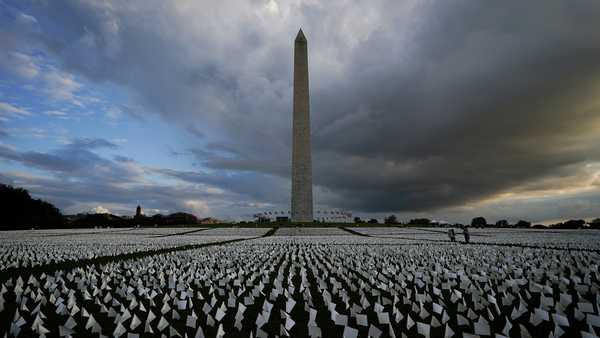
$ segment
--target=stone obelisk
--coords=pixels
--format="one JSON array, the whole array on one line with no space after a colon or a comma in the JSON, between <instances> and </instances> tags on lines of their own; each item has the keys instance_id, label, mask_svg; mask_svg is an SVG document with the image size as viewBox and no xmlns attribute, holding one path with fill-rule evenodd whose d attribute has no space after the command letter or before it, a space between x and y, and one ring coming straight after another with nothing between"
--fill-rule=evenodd
<instances>
[{"instance_id":1,"label":"stone obelisk","mask_svg":"<svg viewBox=\"0 0 600 338\"><path fill-rule=\"evenodd\" d=\"M292 181L291 214L292 221L299 222L313 222L312 172L311 149L310 124L309 87L307 41L301 29L300 29L295 39L294 54L293 110L293 133L292 166Z\"/></svg>"}]
</instances>

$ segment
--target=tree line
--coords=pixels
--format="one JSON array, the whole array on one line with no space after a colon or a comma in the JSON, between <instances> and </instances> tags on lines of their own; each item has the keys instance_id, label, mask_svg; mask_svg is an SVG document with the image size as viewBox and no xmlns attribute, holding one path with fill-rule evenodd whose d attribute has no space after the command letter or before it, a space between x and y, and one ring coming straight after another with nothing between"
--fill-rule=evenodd
<instances>
[{"instance_id":1,"label":"tree line","mask_svg":"<svg viewBox=\"0 0 600 338\"><path fill-rule=\"evenodd\" d=\"M489 223L484 217L480 216L473 218L470 224L463 224L457 223L453 224L436 222L426 218L420 218L412 219L405 223L399 221L395 215L391 215L384 218L384 224L393 225L415 226L426 227L458 227L462 228L466 226L477 228L484 228L488 227L501 228L534 228L545 229L549 228L556 229L583 229L585 228L600 229L600 218L596 218L590 222L581 219L575 220L570 220L549 225L535 224L525 220L519 220L518 222L511 224L505 219L499 220L494 223ZM377 219L362 220L360 217L355 217L353 222L358 223L377 224L379 223Z\"/></svg>"},{"instance_id":2,"label":"tree line","mask_svg":"<svg viewBox=\"0 0 600 338\"><path fill-rule=\"evenodd\" d=\"M103 227L165 226L182 225L192 225L199 224L200 220L194 215L181 212L165 215L160 214L149 216L138 214L134 217L124 217L111 214L89 214L63 215L59 209L50 203L42 200L32 198L26 189L13 187L9 185L0 184L0 214L2 218L0 225L0 230L17 229L70 228ZM472 219L470 225L441 223L433 221L427 218L418 218L412 219L405 223L399 221L394 214L384 218L384 224L395 225L430 227L462 227L469 226L479 228L491 227L504 228L533 228L576 229L589 228L600 229L600 217L588 222L581 220L570 220L546 226L539 224L534 224L524 219L512 224L503 219L491 224L483 217L479 216ZM364 220L355 216L354 222L360 224L366 224L375 225L380 223L377 219Z\"/></svg>"},{"instance_id":3,"label":"tree line","mask_svg":"<svg viewBox=\"0 0 600 338\"><path fill-rule=\"evenodd\" d=\"M190 225L198 224L200 220L194 215L181 212L165 215L158 214L151 216L137 215L133 218L119 216L107 213L103 214L94 213L90 214L63 215L59 209L50 203L42 200L32 198L26 189L0 184L0 213L2 220L0 224L0 230L37 229L64 228L116 227L155 226Z\"/></svg>"},{"instance_id":4,"label":"tree line","mask_svg":"<svg viewBox=\"0 0 600 338\"><path fill-rule=\"evenodd\" d=\"M42 225L47 228L60 228L65 226L65 220L59 209L50 203L39 199L34 199L29 195L28 191L22 188L14 188L8 185L0 184L0 211L2 219L2 229L18 229L29 228L35 225Z\"/></svg>"}]
</instances>

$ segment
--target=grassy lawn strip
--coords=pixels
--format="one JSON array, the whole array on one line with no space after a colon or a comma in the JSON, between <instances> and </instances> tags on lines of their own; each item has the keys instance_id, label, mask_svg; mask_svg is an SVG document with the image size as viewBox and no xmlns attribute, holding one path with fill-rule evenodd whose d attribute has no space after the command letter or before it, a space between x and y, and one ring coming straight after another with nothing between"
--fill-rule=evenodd
<instances>
[{"instance_id":1,"label":"grassy lawn strip","mask_svg":"<svg viewBox=\"0 0 600 338\"><path fill-rule=\"evenodd\" d=\"M202 231L209 230L208 228L200 228L202 229L197 229L184 232L168 234L164 235L158 235L152 236L150 237L156 238L160 238L167 237L184 235L198 232Z\"/></svg>"}]
</instances>

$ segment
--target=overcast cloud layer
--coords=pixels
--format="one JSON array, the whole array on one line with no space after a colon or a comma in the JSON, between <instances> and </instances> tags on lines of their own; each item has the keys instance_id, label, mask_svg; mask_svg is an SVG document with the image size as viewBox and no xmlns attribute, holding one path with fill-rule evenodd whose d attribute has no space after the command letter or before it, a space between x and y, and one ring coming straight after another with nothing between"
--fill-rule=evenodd
<instances>
[{"instance_id":1,"label":"overcast cloud layer","mask_svg":"<svg viewBox=\"0 0 600 338\"><path fill-rule=\"evenodd\" d=\"M234 216L267 207L286 209L289 199L291 128L292 41L300 26L308 37L316 202L324 208L352 209L355 214L379 214L397 212L407 216L428 215L461 222L478 215L539 220L594 217L600 198L600 2L592 0L550 1L322 1L141 1L0 1L1 70L5 76L40 79L49 87L46 96L58 101L80 100L80 78L91 84L115 87L129 102L107 112L109 119L123 115L143 121L151 115L191 136L192 141L171 153L186 155L195 165L174 170L166 159L161 167L121 156L111 158L107 152L121 147L103 138L74 138L45 152L20 149L20 142L10 141L10 120L30 112L12 104L6 94L0 107L0 156L5 162L26 167L21 170L1 170L4 181L18 182L69 210L103 204L118 209L142 199L158 210L184 209L216 216ZM39 67L41 57L51 66Z\"/></svg>"}]
</instances>

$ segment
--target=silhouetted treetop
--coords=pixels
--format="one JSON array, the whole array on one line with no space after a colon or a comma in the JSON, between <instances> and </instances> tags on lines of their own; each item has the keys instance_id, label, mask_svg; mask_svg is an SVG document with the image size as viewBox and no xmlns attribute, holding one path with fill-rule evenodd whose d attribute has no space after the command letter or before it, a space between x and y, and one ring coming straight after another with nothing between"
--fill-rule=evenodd
<instances>
[{"instance_id":1,"label":"silhouetted treetop","mask_svg":"<svg viewBox=\"0 0 600 338\"><path fill-rule=\"evenodd\" d=\"M49 228L64 227L64 219L59 209L47 202L39 199L34 199L29 195L28 191L22 188L16 188L4 184L0 184L0 214L2 218L0 229L4 230L9 229Z\"/></svg>"}]
</instances>

